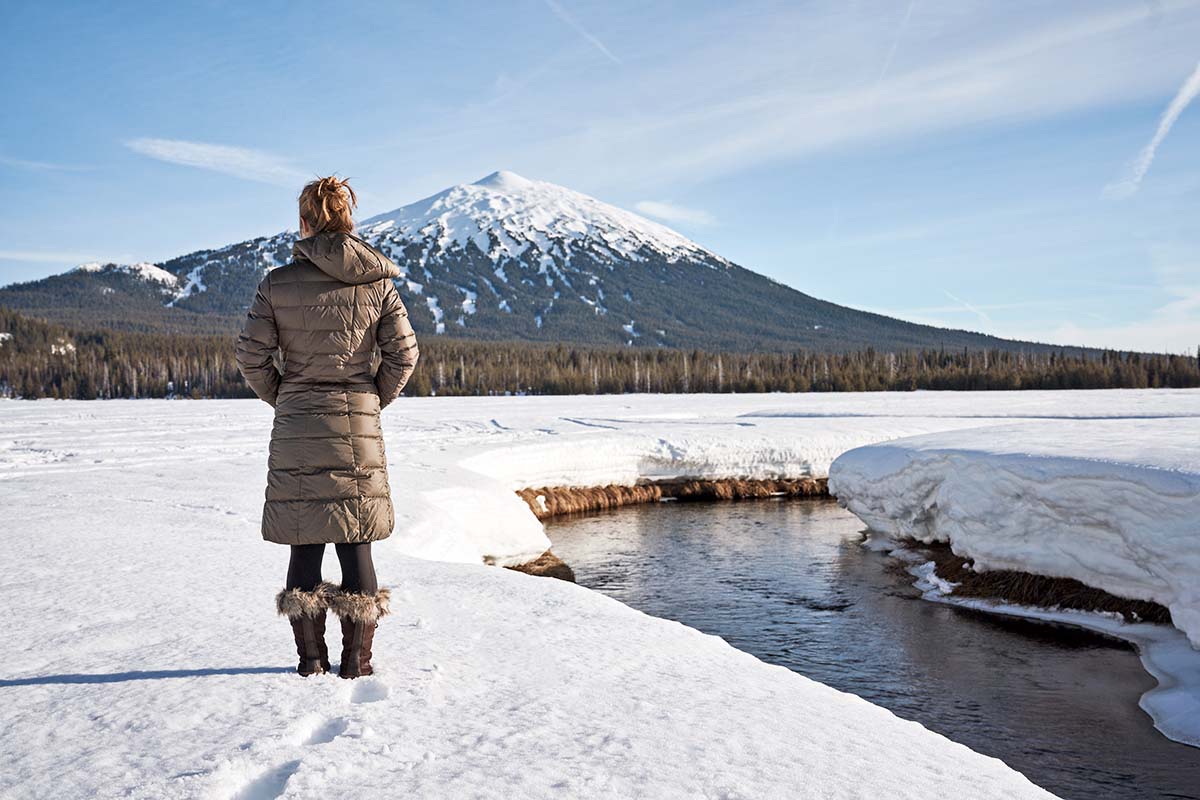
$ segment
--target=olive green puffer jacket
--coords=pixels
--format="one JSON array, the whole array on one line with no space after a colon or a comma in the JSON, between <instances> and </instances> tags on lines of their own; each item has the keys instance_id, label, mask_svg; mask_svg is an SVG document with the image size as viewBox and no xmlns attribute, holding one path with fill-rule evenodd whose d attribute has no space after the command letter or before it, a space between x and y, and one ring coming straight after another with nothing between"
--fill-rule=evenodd
<instances>
[{"instance_id":1,"label":"olive green puffer jacket","mask_svg":"<svg viewBox=\"0 0 1200 800\"><path fill-rule=\"evenodd\" d=\"M378 412L398 396L416 365L419 350L406 310L391 280L401 275L399 268L374 248L351 235L323 233L298 241L293 248L294 261L271 272L262 280L237 342L236 356L242 374L258 396L275 407L262 531L265 540L288 544L359 542L383 539L391 534L395 521Z\"/></svg>"}]
</instances>

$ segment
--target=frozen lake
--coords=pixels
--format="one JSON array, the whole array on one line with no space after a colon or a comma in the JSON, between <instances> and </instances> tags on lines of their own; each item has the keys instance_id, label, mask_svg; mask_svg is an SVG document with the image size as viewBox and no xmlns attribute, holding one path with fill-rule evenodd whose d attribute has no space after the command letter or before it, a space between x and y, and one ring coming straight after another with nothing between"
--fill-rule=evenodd
<instances>
[{"instance_id":1,"label":"frozen lake","mask_svg":"<svg viewBox=\"0 0 1200 800\"><path fill-rule=\"evenodd\" d=\"M849 691L986 754L997 757L1064 798L1200 798L1200 750L1172 742L1154 730L1152 721L1137 705L1139 696L1154 685L1130 645L1088 632L986 614L920 600L910 577L885 570L887 557L860 546L862 522L828 501L656 504L549 522L547 526L556 553L572 566L580 583L653 615L673 619L725 639L738 648L839 689Z\"/></svg>"}]
</instances>

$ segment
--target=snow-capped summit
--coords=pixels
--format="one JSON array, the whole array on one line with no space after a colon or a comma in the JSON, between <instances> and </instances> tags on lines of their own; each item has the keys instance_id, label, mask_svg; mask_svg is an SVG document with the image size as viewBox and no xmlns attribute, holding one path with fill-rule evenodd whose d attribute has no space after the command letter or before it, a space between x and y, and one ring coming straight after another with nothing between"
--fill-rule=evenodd
<instances>
[{"instance_id":1,"label":"snow-capped summit","mask_svg":"<svg viewBox=\"0 0 1200 800\"><path fill-rule=\"evenodd\" d=\"M653 253L673 263L680 260L724 264L723 259L667 227L578 192L547 182L528 179L514 172L501 170L472 183L459 185L402 208L367 219L359 228L366 238L380 237L394 241L398 238L422 241L421 263L439 251L470 250L470 244L499 265L510 258L537 263L540 258L560 258L568 263L576 252L584 249L601 258L643 261Z\"/></svg>"},{"instance_id":2,"label":"snow-capped summit","mask_svg":"<svg viewBox=\"0 0 1200 800\"><path fill-rule=\"evenodd\" d=\"M514 172L506 170L498 170L476 181L474 185L490 187L500 191L511 191L531 187L535 183Z\"/></svg>"}]
</instances>

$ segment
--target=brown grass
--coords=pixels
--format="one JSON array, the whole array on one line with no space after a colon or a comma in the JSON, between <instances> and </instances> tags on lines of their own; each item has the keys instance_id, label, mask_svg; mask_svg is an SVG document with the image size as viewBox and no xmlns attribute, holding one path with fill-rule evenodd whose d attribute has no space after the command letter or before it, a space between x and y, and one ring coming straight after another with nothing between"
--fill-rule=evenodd
<instances>
[{"instance_id":1,"label":"brown grass","mask_svg":"<svg viewBox=\"0 0 1200 800\"><path fill-rule=\"evenodd\" d=\"M1128 621L1142 621L1171 624L1171 616L1167 608L1155 602L1122 598L1070 578L1049 577L1012 570L973 571L971 560L954 554L949 545L943 543L927 544L911 539L901 542L906 548L920 553L936 564L936 575L945 580L959 584L953 591L954 596L1004 600L1021 605L1120 613Z\"/></svg>"},{"instance_id":2,"label":"brown grass","mask_svg":"<svg viewBox=\"0 0 1200 800\"><path fill-rule=\"evenodd\" d=\"M797 479L733 479L711 480L657 481L630 486L612 485L597 487L548 487L521 489L517 493L540 520L556 516L597 511L635 504L655 502L667 498L683 501L760 499L775 497L829 497L826 479L801 478ZM538 503L539 495L544 499L545 509Z\"/></svg>"},{"instance_id":3,"label":"brown grass","mask_svg":"<svg viewBox=\"0 0 1200 800\"><path fill-rule=\"evenodd\" d=\"M548 550L535 560L523 564L507 567L515 571L538 576L550 577L575 583L575 576L572 569L552 552Z\"/></svg>"}]
</instances>

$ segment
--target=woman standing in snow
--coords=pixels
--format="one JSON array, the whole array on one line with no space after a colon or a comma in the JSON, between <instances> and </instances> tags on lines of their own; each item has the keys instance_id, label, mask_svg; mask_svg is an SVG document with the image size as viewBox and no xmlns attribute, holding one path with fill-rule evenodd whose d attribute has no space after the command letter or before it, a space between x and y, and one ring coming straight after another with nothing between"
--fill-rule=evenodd
<instances>
[{"instance_id":1,"label":"woman standing in snow","mask_svg":"<svg viewBox=\"0 0 1200 800\"><path fill-rule=\"evenodd\" d=\"M346 181L330 177L307 183L299 197L300 239L293 247L293 262L269 272L259 285L237 343L238 368L258 397L275 407L262 531L265 540L291 545L286 587L277 596L277 611L291 621L299 657L298 672L305 676L331 670L324 635L326 612L331 609L340 619L343 645L339 675L347 679L372 674L371 651L377 620L388 613L389 590L378 586L371 555L371 543L391 535L394 519L379 412L398 396L416 365L419 350L406 310L392 281L402 273L387 257L353 235L355 194ZM321 581L321 565L327 543L334 543L343 574L340 587Z\"/></svg>"}]
</instances>

